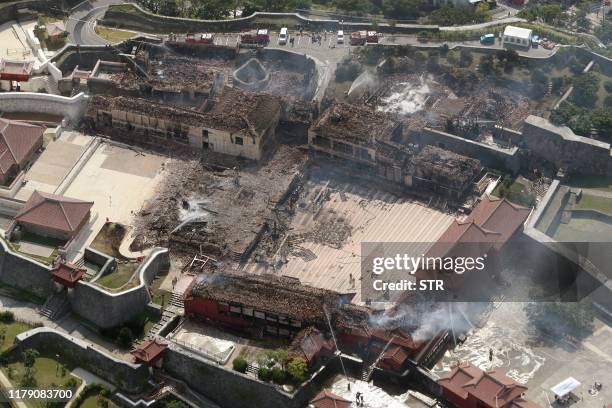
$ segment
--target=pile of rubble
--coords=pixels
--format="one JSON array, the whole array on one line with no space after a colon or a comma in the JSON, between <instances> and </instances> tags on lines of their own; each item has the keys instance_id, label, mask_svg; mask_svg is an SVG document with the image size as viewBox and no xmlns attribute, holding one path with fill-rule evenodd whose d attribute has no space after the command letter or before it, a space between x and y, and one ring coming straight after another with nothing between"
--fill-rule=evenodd
<instances>
[{"instance_id":1,"label":"pile of rubble","mask_svg":"<svg viewBox=\"0 0 612 408\"><path fill-rule=\"evenodd\" d=\"M273 211L279 201L285 197L295 174L300 171L306 156L296 149L281 146L272 160L260 167L248 162L243 168L239 168L240 163L234 160L234 167L209 166L194 160L174 160L166 166L168 172L156 195L138 215L136 222L136 234L141 243L146 235L148 246L166 246L171 248L171 254L175 259L186 262L199 252L221 260L232 261L245 252L258 237L265 224L273 228L274 220Z\"/></svg>"}]
</instances>

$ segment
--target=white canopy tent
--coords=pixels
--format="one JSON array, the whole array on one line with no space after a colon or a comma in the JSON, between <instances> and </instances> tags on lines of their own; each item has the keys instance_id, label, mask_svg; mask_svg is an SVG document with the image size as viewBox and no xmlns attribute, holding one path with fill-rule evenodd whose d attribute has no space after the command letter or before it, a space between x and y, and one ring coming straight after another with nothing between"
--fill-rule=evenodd
<instances>
[{"instance_id":1,"label":"white canopy tent","mask_svg":"<svg viewBox=\"0 0 612 408\"><path fill-rule=\"evenodd\" d=\"M550 390L557 396L562 398L574 390L582 384L579 381L572 377L568 377L567 379L554 386Z\"/></svg>"}]
</instances>

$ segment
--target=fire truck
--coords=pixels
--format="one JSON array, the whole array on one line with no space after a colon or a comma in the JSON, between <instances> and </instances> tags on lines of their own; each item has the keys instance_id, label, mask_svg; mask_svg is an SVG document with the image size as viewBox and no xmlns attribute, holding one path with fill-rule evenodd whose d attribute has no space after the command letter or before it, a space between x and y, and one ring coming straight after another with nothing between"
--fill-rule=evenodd
<instances>
[{"instance_id":1,"label":"fire truck","mask_svg":"<svg viewBox=\"0 0 612 408\"><path fill-rule=\"evenodd\" d=\"M367 36L367 32L365 31L355 31L357 32L352 32L350 36L350 44L353 45L365 45Z\"/></svg>"},{"instance_id":2,"label":"fire truck","mask_svg":"<svg viewBox=\"0 0 612 408\"><path fill-rule=\"evenodd\" d=\"M244 33L240 34L240 45L248 47L251 46L258 47L262 47L267 46L270 41L270 37L267 29L257 29L259 30L254 30Z\"/></svg>"},{"instance_id":3,"label":"fire truck","mask_svg":"<svg viewBox=\"0 0 612 408\"><path fill-rule=\"evenodd\" d=\"M367 31L366 42L369 43L378 43L378 35L376 31Z\"/></svg>"},{"instance_id":4,"label":"fire truck","mask_svg":"<svg viewBox=\"0 0 612 408\"><path fill-rule=\"evenodd\" d=\"M213 44L214 42L214 35L210 33L204 33L200 34L187 34L185 38L185 41L189 43L208 44Z\"/></svg>"}]
</instances>

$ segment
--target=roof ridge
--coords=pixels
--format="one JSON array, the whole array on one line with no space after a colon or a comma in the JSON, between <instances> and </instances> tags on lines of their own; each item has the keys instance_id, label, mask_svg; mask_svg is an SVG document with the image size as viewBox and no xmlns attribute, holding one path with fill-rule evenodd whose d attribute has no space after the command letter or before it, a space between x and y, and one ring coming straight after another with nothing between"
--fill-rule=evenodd
<instances>
[{"instance_id":1,"label":"roof ridge","mask_svg":"<svg viewBox=\"0 0 612 408\"><path fill-rule=\"evenodd\" d=\"M60 201L57 201L62 212L69 227L71 231L75 229L74 228L69 218L63 205L64 203Z\"/></svg>"},{"instance_id":2,"label":"roof ridge","mask_svg":"<svg viewBox=\"0 0 612 408\"><path fill-rule=\"evenodd\" d=\"M36 194L42 198L43 198L43 200L37 203L26 210L22 213L18 212L15 218L20 217L30 212L34 209L37 208L44 203L44 197L37 191L39 190L34 190L34 191L31 196L30 196L26 202L27 203Z\"/></svg>"},{"instance_id":3,"label":"roof ridge","mask_svg":"<svg viewBox=\"0 0 612 408\"><path fill-rule=\"evenodd\" d=\"M8 150L16 163L19 163L15 154L12 149L10 144L7 138L4 133L4 130L6 130L6 126L0 134L2 138L3 138Z\"/></svg>"}]
</instances>

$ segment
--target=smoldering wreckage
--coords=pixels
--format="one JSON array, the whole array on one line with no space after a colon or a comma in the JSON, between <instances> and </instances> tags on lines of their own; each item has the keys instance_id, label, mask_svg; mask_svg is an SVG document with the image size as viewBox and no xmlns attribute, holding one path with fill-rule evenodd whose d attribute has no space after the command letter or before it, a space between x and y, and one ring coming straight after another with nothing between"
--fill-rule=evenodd
<instances>
[{"instance_id":1,"label":"smoldering wreckage","mask_svg":"<svg viewBox=\"0 0 612 408\"><path fill-rule=\"evenodd\" d=\"M361 357L366 380L378 369L403 373L411 367L431 367L452 341L470 328L467 310L449 312L446 305L410 297L390 308L380 310L366 299L354 303L356 291L341 293L274 273L293 256L308 263L320 255L301 245L306 241L338 249L351 240L354 229L342 213L331 214L323 208L332 193L346 194L335 186L334 179L358 185L373 185L393 196L405 197L448 214L466 213L479 203L490 178L481 160L420 141L419 132L426 128L439 128L449 123L469 136L477 124L493 132L496 125L512 126L524 119L529 104L518 96L504 103L493 88L475 93L481 96L459 97L435 79L401 74L387 75L384 84L373 87L364 76L349 93L351 102L313 100L317 74L314 64L296 63L286 64L262 50L240 56L221 47L162 45L138 43L135 54L118 56L116 62L99 61L87 80L91 96L83 126L88 132L142 148L162 152L174 158L165 168L166 174L155 197L144 204L137 216L133 251L155 246L169 247L172 261L183 273L197 276L185 293L185 314L256 337L271 335L290 338L292 350L302 353L313 367L334 358L336 349ZM291 230L299 211L308 211L316 221L300 231ZM264 71L241 75L236 72L253 58L263 61L257 66ZM267 273L259 275L245 272L250 264L265 265ZM328 212L326 222L317 222L318 215ZM501 118L492 124L478 118ZM308 187L308 180L317 180L317 188Z\"/></svg>"}]
</instances>

